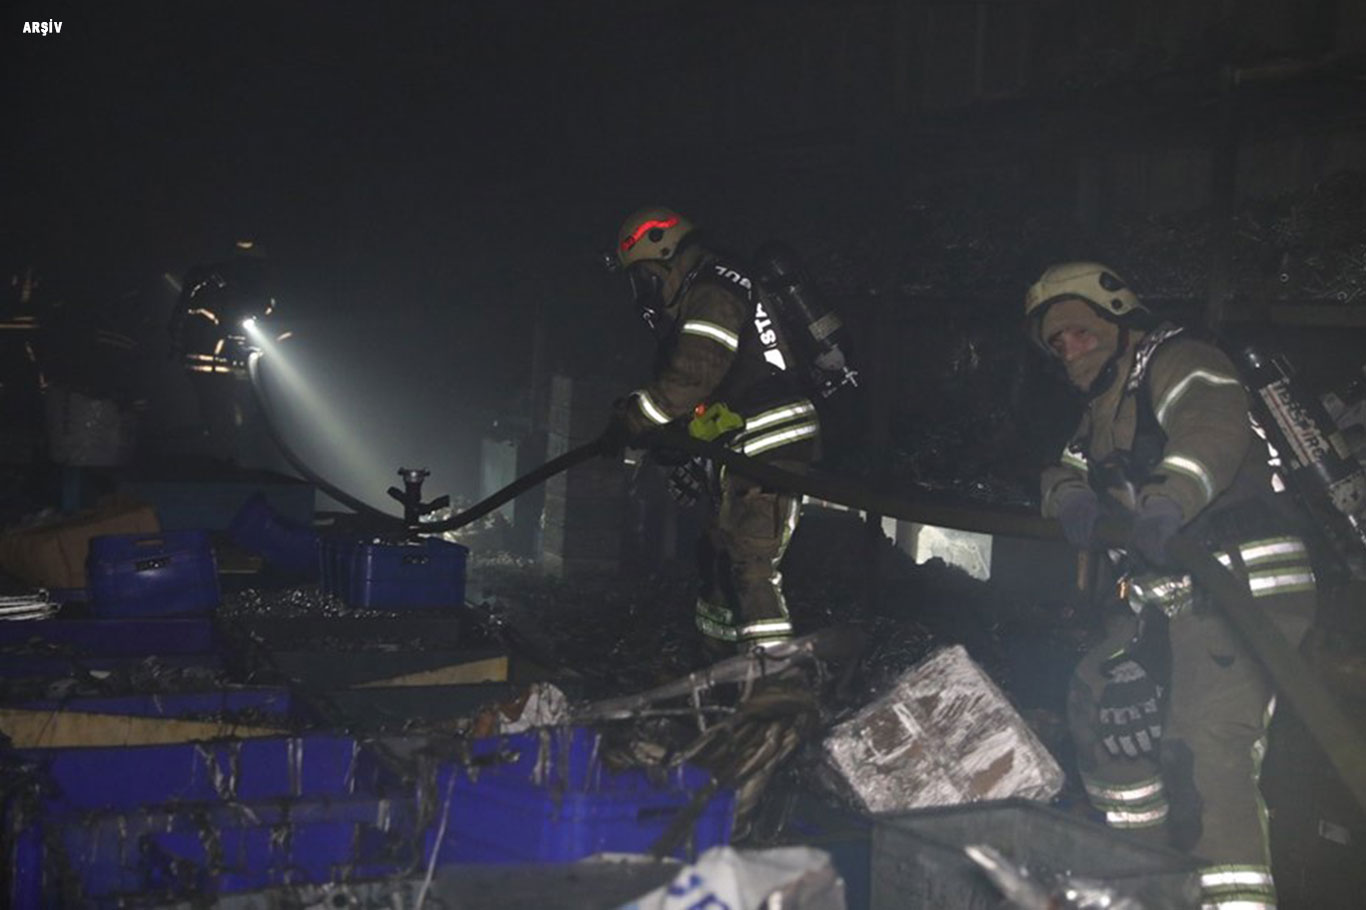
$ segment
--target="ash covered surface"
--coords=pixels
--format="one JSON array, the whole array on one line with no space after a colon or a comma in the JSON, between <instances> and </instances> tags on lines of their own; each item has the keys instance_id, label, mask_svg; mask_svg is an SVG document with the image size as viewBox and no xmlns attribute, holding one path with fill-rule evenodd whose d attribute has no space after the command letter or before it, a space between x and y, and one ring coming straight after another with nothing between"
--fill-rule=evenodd
<instances>
[{"instance_id":1,"label":"ash covered surface","mask_svg":"<svg viewBox=\"0 0 1366 910\"><path fill-rule=\"evenodd\" d=\"M289 618L317 617L321 618L366 615L375 617L387 615L379 611L352 610L341 599L322 593L316 584L282 588L262 588L250 587L224 594L218 609L218 616L230 620L258 617Z\"/></svg>"},{"instance_id":2,"label":"ash covered surface","mask_svg":"<svg viewBox=\"0 0 1366 910\"><path fill-rule=\"evenodd\" d=\"M830 784L819 744L826 731L888 691L907 671L938 649L958 643L1003 691L1044 745L1065 763L1067 747L1057 669L1071 667L1089 641L1090 631L1075 618L1034 603L1021 603L1013 593L935 560L919 566L853 513L807 507L784 563L785 591L798 636L841 624L863 629L870 644L859 662L837 678L810 679L820 702L817 729L805 728L805 744L777 765L752 810L750 838L757 842L781 840L792 801L813 796L827 804L859 808ZM693 626L694 580L687 576L627 572L565 580L548 577L528 562L500 554L473 554L470 565L470 595L515 649L525 648L557 677L572 681L575 698L587 701L644 691L713 663ZM623 754L676 753L699 735L691 717L653 717L601 725ZM771 727L760 736L777 738Z\"/></svg>"},{"instance_id":3,"label":"ash covered surface","mask_svg":"<svg viewBox=\"0 0 1366 910\"><path fill-rule=\"evenodd\" d=\"M1039 617L1001 591L937 560L919 566L880 534L872 534L857 514L807 507L783 564L784 588L798 636L840 624L864 629L870 641L851 700L859 702L887 685L938 647L961 643L998 683L1009 689L1019 663L1011 653L1015 628L1026 622L1038 630ZM527 562L501 554L471 555L470 598L550 666L567 670L580 680L586 697L607 697L646 689L715 661L702 651L700 637L692 625L696 582L691 576L624 572L565 580L549 577ZM1058 615L1041 634L1067 656L1081 651L1078 631Z\"/></svg>"}]
</instances>

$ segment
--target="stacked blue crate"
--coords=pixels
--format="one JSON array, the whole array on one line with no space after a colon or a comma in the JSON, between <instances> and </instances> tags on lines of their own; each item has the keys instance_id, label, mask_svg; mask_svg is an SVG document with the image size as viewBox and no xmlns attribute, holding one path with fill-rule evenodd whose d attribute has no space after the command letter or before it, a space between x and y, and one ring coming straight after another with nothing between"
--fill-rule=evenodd
<instances>
[{"instance_id":1,"label":"stacked blue crate","mask_svg":"<svg viewBox=\"0 0 1366 910\"><path fill-rule=\"evenodd\" d=\"M402 782L367 746L349 737L318 735L115 748L16 750L0 832L8 868L9 906L21 909L65 905L111 907L139 901L210 898L285 885L357 882L409 872L434 859L437 864L570 862L596 853L646 852L702 792L709 793L680 852L690 855L729 840L734 799L728 790L712 792L710 776L696 768L610 770L602 761L600 736L590 730L563 728L474 741L468 763L445 765L424 783Z\"/></svg>"},{"instance_id":2,"label":"stacked blue crate","mask_svg":"<svg viewBox=\"0 0 1366 910\"><path fill-rule=\"evenodd\" d=\"M17 754L31 768L29 798L8 801L4 829L8 838L10 907L31 908L70 904L112 907L133 894L195 898L300 882L320 883L395 873L413 862L414 805L378 758L353 738L318 735L142 747L24 750Z\"/></svg>"},{"instance_id":3,"label":"stacked blue crate","mask_svg":"<svg viewBox=\"0 0 1366 910\"><path fill-rule=\"evenodd\" d=\"M362 540L341 536L330 536L323 539L319 552L322 591L345 601L351 608L386 611L447 609L464 606L467 547L435 538L425 538L415 541Z\"/></svg>"},{"instance_id":4,"label":"stacked blue crate","mask_svg":"<svg viewBox=\"0 0 1366 910\"><path fill-rule=\"evenodd\" d=\"M464 606L465 568L468 549L461 545L434 538L424 538L418 541L361 543L351 551L348 569L346 600L351 607L382 610L435 609Z\"/></svg>"},{"instance_id":5,"label":"stacked blue crate","mask_svg":"<svg viewBox=\"0 0 1366 910\"><path fill-rule=\"evenodd\" d=\"M651 772L641 768L612 770L601 759L601 734L588 729L565 727L474 741L468 765L452 763L437 771L434 794L442 802L446 828L437 853L440 863L570 862L599 853L646 853L711 782L708 772L686 765ZM729 842L734 810L734 793L718 788L702 807L683 846L672 853L680 857ZM427 836L430 849L441 819Z\"/></svg>"},{"instance_id":6,"label":"stacked blue crate","mask_svg":"<svg viewBox=\"0 0 1366 910\"><path fill-rule=\"evenodd\" d=\"M228 529L231 540L247 552L259 555L270 567L303 580L313 580L319 576L320 540L318 534L311 528L298 524L280 516L269 503L264 494L258 492L245 503L234 517Z\"/></svg>"},{"instance_id":7,"label":"stacked blue crate","mask_svg":"<svg viewBox=\"0 0 1366 910\"><path fill-rule=\"evenodd\" d=\"M87 581L91 610L96 616L110 617L177 615L213 612L220 599L215 556L206 531L187 530L133 535L104 535L91 539L87 561Z\"/></svg>"},{"instance_id":8,"label":"stacked blue crate","mask_svg":"<svg viewBox=\"0 0 1366 910\"><path fill-rule=\"evenodd\" d=\"M104 619L70 619L56 618L23 622L0 622L0 648L16 647L38 640L55 650L127 656L172 653L193 653L213 651L217 644L213 621L207 617L185 617Z\"/></svg>"},{"instance_id":9,"label":"stacked blue crate","mask_svg":"<svg viewBox=\"0 0 1366 910\"><path fill-rule=\"evenodd\" d=\"M23 622L0 623L0 678L49 678L69 676L76 672L115 670L132 666L154 656L161 667L198 667L212 670L223 667L212 619L202 616L182 617L134 617L114 619L51 619Z\"/></svg>"},{"instance_id":10,"label":"stacked blue crate","mask_svg":"<svg viewBox=\"0 0 1366 910\"><path fill-rule=\"evenodd\" d=\"M319 556L320 584L322 593L339 598L344 598L346 594L351 553L360 541L353 537L341 535L325 535L320 539Z\"/></svg>"}]
</instances>

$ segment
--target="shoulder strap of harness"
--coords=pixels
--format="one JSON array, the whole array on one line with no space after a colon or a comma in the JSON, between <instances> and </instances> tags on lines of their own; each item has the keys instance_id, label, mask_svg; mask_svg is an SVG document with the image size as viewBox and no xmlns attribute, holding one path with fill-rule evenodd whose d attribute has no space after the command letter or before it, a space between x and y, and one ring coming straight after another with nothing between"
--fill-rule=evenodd
<instances>
[{"instance_id":1,"label":"shoulder strap of harness","mask_svg":"<svg viewBox=\"0 0 1366 910\"><path fill-rule=\"evenodd\" d=\"M1151 387L1145 380L1153 358L1160 346L1185 331L1180 326L1164 323L1146 335L1135 352L1133 368L1126 384L1125 393L1134 395L1136 407L1135 431L1130 453L1131 477L1136 483L1145 480L1162 458L1167 442L1167 434L1157 419L1153 403Z\"/></svg>"},{"instance_id":2,"label":"shoulder strap of harness","mask_svg":"<svg viewBox=\"0 0 1366 910\"><path fill-rule=\"evenodd\" d=\"M1184 328L1170 323L1163 323L1143 337L1135 353L1133 366L1124 391L1129 394L1137 391L1145 378L1153 357L1159 347L1167 341L1183 332Z\"/></svg>"},{"instance_id":3,"label":"shoulder strap of harness","mask_svg":"<svg viewBox=\"0 0 1366 910\"><path fill-rule=\"evenodd\" d=\"M671 309L679 302L692 286L701 274L706 263L705 257L697 263L685 276L679 287L666 305L665 309Z\"/></svg>"}]
</instances>

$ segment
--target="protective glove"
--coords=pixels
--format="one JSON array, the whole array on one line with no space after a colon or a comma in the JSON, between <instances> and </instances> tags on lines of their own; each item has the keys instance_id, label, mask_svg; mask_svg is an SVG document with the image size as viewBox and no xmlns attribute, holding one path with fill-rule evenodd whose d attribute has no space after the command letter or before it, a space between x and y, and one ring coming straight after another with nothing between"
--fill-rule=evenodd
<instances>
[{"instance_id":1,"label":"protective glove","mask_svg":"<svg viewBox=\"0 0 1366 910\"><path fill-rule=\"evenodd\" d=\"M1172 499L1162 496L1150 496L1139 508L1131 532L1131 544L1151 566L1164 566L1169 564L1166 549L1167 544L1181 527L1183 520L1182 508Z\"/></svg>"},{"instance_id":2,"label":"protective glove","mask_svg":"<svg viewBox=\"0 0 1366 910\"><path fill-rule=\"evenodd\" d=\"M1116 757L1134 758L1155 753L1162 734L1161 713L1162 688L1141 665L1126 653L1122 652L1104 663L1101 668L1108 680L1097 702L1097 720L1102 743L1110 754Z\"/></svg>"},{"instance_id":3,"label":"protective glove","mask_svg":"<svg viewBox=\"0 0 1366 910\"><path fill-rule=\"evenodd\" d=\"M1094 491L1084 487L1076 487L1060 494L1057 507L1057 516L1063 528L1064 536L1071 545L1082 550L1091 549L1093 530L1099 514L1099 501Z\"/></svg>"},{"instance_id":4,"label":"protective glove","mask_svg":"<svg viewBox=\"0 0 1366 910\"><path fill-rule=\"evenodd\" d=\"M681 450L666 446L656 446L651 449L649 458L657 465L662 468L677 468L685 465L694 457Z\"/></svg>"},{"instance_id":5,"label":"protective glove","mask_svg":"<svg viewBox=\"0 0 1366 910\"><path fill-rule=\"evenodd\" d=\"M675 468L669 475L666 485L670 497L681 506L689 507L697 502L707 487L707 473L705 461L700 458L694 458Z\"/></svg>"}]
</instances>

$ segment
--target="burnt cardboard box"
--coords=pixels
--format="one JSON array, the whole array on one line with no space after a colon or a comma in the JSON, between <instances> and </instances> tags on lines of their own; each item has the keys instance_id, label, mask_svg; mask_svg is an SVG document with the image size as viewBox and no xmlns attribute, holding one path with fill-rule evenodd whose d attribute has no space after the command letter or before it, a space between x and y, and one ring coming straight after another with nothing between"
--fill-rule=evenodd
<instances>
[{"instance_id":1,"label":"burnt cardboard box","mask_svg":"<svg viewBox=\"0 0 1366 910\"><path fill-rule=\"evenodd\" d=\"M941 649L902 675L891 689L831 731L823 743L824 757L833 785L870 812L886 812L1018 797L1046 801L1059 793L1065 778L1060 766L989 676L971 660L962 645Z\"/></svg>"},{"instance_id":2,"label":"burnt cardboard box","mask_svg":"<svg viewBox=\"0 0 1366 910\"><path fill-rule=\"evenodd\" d=\"M51 589L78 589L86 587L86 561L90 539L100 535L156 533L161 530L157 514L151 506L139 502L121 501L74 514L57 522L0 533L0 569L26 583Z\"/></svg>"}]
</instances>

